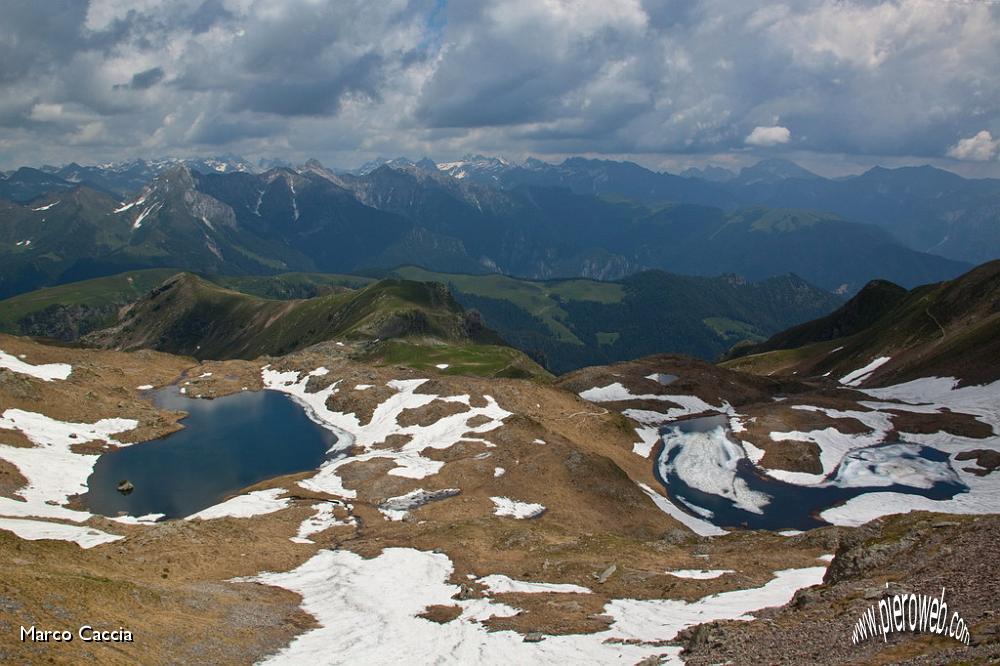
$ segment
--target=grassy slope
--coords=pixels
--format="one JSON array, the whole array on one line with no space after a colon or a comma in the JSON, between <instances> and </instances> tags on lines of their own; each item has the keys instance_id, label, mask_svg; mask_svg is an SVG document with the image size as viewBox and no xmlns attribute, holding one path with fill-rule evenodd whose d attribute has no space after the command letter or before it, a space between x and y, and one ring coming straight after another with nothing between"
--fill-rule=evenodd
<instances>
[{"instance_id":1,"label":"grassy slope","mask_svg":"<svg viewBox=\"0 0 1000 666\"><path fill-rule=\"evenodd\" d=\"M865 365L876 357L889 356L893 360L874 373L879 383L900 381L927 376L955 376L974 383L992 381L998 378L996 369L982 360L1000 356L1000 260L983 265L956 279L913 289L895 305L863 330L844 337L815 343L792 349L783 349L750 355L725 362L724 367L765 375L795 373L801 376L828 375L836 378Z\"/></svg>"},{"instance_id":2,"label":"grassy slope","mask_svg":"<svg viewBox=\"0 0 1000 666\"><path fill-rule=\"evenodd\" d=\"M100 312L105 326L113 325L115 319L114 310L126 304L136 301L169 277L178 273L179 269L161 268L130 271L112 276L92 279L36 290L0 301L0 332L18 334L23 332L19 321L53 306L80 306ZM306 298L346 288L359 288L375 282L370 278L346 275L314 273L289 273L272 276L213 276L210 281L232 290L263 297L277 299Z\"/></svg>"},{"instance_id":3,"label":"grassy slope","mask_svg":"<svg viewBox=\"0 0 1000 666\"><path fill-rule=\"evenodd\" d=\"M476 275L465 275L434 272L416 267L403 267L392 272L400 277L411 280L444 282L461 292L478 296L508 301L543 321L559 341L581 345L582 341L563 323L569 315L560 305L560 301L572 300L589 301L608 304L620 302L626 296L622 284L581 279L550 281L529 281L496 274Z\"/></svg>"},{"instance_id":4,"label":"grassy slope","mask_svg":"<svg viewBox=\"0 0 1000 666\"><path fill-rule=\"evenodd\" d=\"M429 370L433 368L446 375L470 375L486 377L527 378L548 379L552 376L536 363L514 348L496 345L479 345L464 343L446 344L417 344L401 340L392 340L384 343L364 355L367 360L386 365L404 365L419 370ZM440 369L439 364L448 366Z\"/></svg>"},{"instance_id":5,"label":"grassy slope","mask_svg":"<svg viewBox=\"0 0 1000 666\"><path fill-rule=\"evenodd\" d=\"M148 269L128 272L112 276L41 289L16 296L0 301L0 332L15 334L20 332L18 323L23 317L54 305L79 305L92 307L119 306L138 299L168 277L177 272L172 269Z\"/></svg>"},{"instance_id":6,"label":"grassy slope","mask_svg":"<svg viewBox=\"0 0 1000 666\"><path fill-rule=\"evenodd\" d=\"M505 347L490 330L468 331L464 312L442 285L393 279L380 281L358 290L346 290L306 299L279 300L262 298L227 289L190 274L177 274L132 306L117 326L89 335L86 342L125 349L148 348L211 359L242 358L249 359L264 355L281 355L328 340L358 341L363 355L376 363L405 364L421 369L448 363L447 373L487 376L546 376L545 372L516 349Z\"/></svg>"},{"instance_id":7,"label":"grassy slope","mask_svg":"<svg viewBox=\"0 0 1000 666\"><path fill-rule=\"evenodd\" d=\"M796 349L812 344L849 336L866 329L874 324L889 311L905 299L909 292L903 288L885 280L873 280L849 301L827 316L806 322L780 332L763 342L757 344L745 345L732 349L727 356L727 360L739 357L771 351Z\"/></svg>"}]
</instances>

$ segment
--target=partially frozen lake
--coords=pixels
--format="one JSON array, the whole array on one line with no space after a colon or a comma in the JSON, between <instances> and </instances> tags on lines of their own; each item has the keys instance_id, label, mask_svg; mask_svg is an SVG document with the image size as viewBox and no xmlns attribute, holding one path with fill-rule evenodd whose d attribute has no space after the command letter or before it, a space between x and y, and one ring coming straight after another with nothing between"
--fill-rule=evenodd
<instances>
[{"instance_id":1,"label":"partially frozen lake","mask_svg":"<svg viewBox=\"0 0 1000 666\"><path fill-rule=\"evenodd\" d=\"M159 407L184 411L189 414L182 422L184 428L163 438L126 447L101 455L88 482L89 491L84 499L90 511L110 516L123 512L136 516L159 512L170 518L183 517L215 504L236 491L269 478L319 468L336 439L331 432L310 420L302 409L286 395L272 391L244 392L212 400L187 398L170 387L154 394L154 400ZM127 495L117 492L117 484L125 478L134 483L134 491Z\"/></svg>"},{"instance_id":2,"label":"partially frozen lake","mask_svg":"<svg viewBox=\"0 0 1000 666\"><path fill-rule=\"evenodd\" d=\"M822 511L869 492L892 492L923 496L935 500L945 500L968 490L951 468L948 456L933 448L901 442L857 449L848 454L825 484L808 486L789 483L761 474L730 436L727 416L720 415L695 418L671 423L660 431L666 445L654 465L654 472L673 502L684 510L721 527L744 527L752 529L809 529L829 524L817 517ZM897 478L907 478L900 470L910 471L911 486L892 481Z\"/></svg>"}]
</instances>

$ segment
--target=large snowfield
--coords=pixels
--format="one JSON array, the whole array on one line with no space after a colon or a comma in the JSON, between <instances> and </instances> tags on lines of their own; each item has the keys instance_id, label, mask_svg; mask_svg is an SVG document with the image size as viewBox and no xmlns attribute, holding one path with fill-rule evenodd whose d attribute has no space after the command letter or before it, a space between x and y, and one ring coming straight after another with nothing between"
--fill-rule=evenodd
<instances>
[{"instance_id":1,"label":"large snowfield","mask_svg":"<svg viewBox=\"0 0 1000 666\"><path fill-rule=\"evenodd\" d=\"M750 620L755 610L787 603L798 589L821 583L826 566L781 570L763 587L721 593L693 601L616 599L605 605L604 612L614 619L608 631L587 634L548 636L539 642L525 642L521 634L510 631L488 631L480 620L517 613L514 608L490 599L454 600L459 586L446 582L454 569L447 555L406 548L388 548L370 560L344 550L322 550L298 568L284 573L264 573L245 580L289 589L303 596L302 608L314 616L321 626L297 637L289 646L263 663L269 664L398 663L472 664L525 664L608 663L633 664L651 655L666 655L667 663L682 664L679 647L641 644L669 640L686 627L718 619ZM431 605L460 606L461 616L441 625L417 616ZM524 591L518 587L527 585L530 592L542 592L530 583L491 578L493 593ZM549 593L582 593L566 589Z\"/></svg>"}]
</instances>

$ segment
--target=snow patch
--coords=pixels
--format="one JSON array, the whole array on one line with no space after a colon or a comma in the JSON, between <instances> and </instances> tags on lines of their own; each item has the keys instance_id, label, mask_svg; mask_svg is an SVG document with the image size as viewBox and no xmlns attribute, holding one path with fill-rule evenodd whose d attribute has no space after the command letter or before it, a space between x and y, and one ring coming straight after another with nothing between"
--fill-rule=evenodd
<instances>
[{"instance_id":1,"label":"snow patch","mask_svg":"<svg viewBox=\"0 0 1000 666\"><path fill-rule=\"evenodd\" d=\"M32 211L37 212L46 211L50 209L61 202L58 200L52 203L31 209Z\"/></svg>"},{"instance_id":2,"label":"snow patch","mask_svg":"<svg viewBox=\"0 0 1000 666\"><path fill-rule=\"evenodd\" d=\"M664 573L680 578L703 580L704 579L712 579L720 577L728 573L733 573L735 570L727 569L710 570L704 569L684 569L680 570L669 570Z\"/></svg>"},{"instance_id":3,"label":"snow patch","mask_svg":"<svg viewBox=\"0 0 1000 666\"><path fill-rule=\"evenodd\" d=\"M226 517L245 518L272 513L280 510L290 505L291 500L287 498L279 499L279 496L288 492L280 488L255 491L235 497L186 517L185 520L210 520Z\"/></svg>"},{"instance_id":4,"label":"snow patch","mask_svg":"<svg viewBox=\"0 0 1000 666\"><path fill-rule=\"evenodd\" d=\"M141 227L143 222L148 215L157 211L162 207L162 203L157 203L143 210L132 224L132 229L137 230Z\"/></svg>"},{"instance_id":5,"label":"snow patch","mask_svg":"<svg viewBox=\"0 0 1000 666\"><path fill-rule=\"evenodd\" d=\"M0 428L20 431L36 446L30 447L18 447L0 444L0 458L15 466L28 483L16 491L24 502L0 496L0 515L19 517L46 517L82 522L91 516L89 512L66 509L69 497L87 492L87 481L99 456L72 452L71 445L93 441L102 441L115 446L124 446L110 436L138 427L137 420L116 418L100 420L92 424L59 421L37 413L16 409L7 409L0 417Z\"/></svg>"},{"instance_id":6,"label":"snow patch","mask_svg":"<svg viewBox=\"0 0 1000 666\"><path fill-rule=\"evenodd\" d=\"M727 534L727 531L707 521L691 515L679 508L672 502L655 491L644 483L638 483L639 487L645 492L659 509L687 527L700 536L719 536Z\"/></svg>"},{"instance_id":7,"label":"snow patch","mask_svg":"<svg viewBox=\"0 0 1000 666\"><path fill-rule=\"evenodd\" d=\"M957 388L959 380L953 377L927 377L900 384L877 389L865 389L864 393L883 400L894 400L913 405L914 412L920 407L933 407L938 411L943 408L972 415L982 422L992 426L995 435L1000 435L1000 381L982 385L973 385ZM904 404L894 408L907 409Z\"/></svg>"},{"instance_id":8,"label":"snow patch","mask_svg":"<svg viewBox=\"0 0 1000 666\"><path fill-rule=\"evenodd\" d=\"M516 580L501 574L492 574L478 579L479 582L487 587L490 593L496 594L511 593L563 593L586 594L593 593L589 588L573 584L544 583L523 581Z\"/></svg>"},{"instance_id":9,"label":"snow patch","mask_svg":"<svg viewBox=\"0 0 1000 666\"><path fill-rule=\"evenodd\" d=\"M542 514L547 508L540 504L517 501L503 496L490 497L495 506L494 514L498 516L507 517L511 517L517 519L529 519L534 518Z\"/></svg>"},{"instance_id":10,"label":"snow patch","mask_svg":"<svg viewBox=\"0 0 1000 666\"><path fill-rule=\"evenodd\" d=\"M634 429L639 436L641 441L633 444L633 452L645 458L649 457L656 444L660 441L659 428L655 426L641 426Z\"/></svg>"},{"instance_id":11,"label":"snow patch","mask_svg":"<svg viewBox=\"0 0 1000 666\"><path fill-rule=\"evenodd\" d=\"M72 365L64 363L55 363L35 365L30 364L0 349L0 368L5 368L21 374L29 375L44 381L63 380L67 379L72 371Z\"/></svg>"},{"instance_id":12,"label":"snow patch","mask_svg":"<svg viewBox=\"0 0 1000 666\"><path fill-rule=\"evenodd\" d=\"M302 521L299 526L296 537L291 537L290 540L297 543L313 543L309 537L336 526L349 526L357 524L353 516L343 521L336 518L335 509L339 503L328 502L316 505L314 515Z\"/></svg>"},{"instance_id":13,"label":"snow patch","mask_svg":"<svg viewBox=\"0 0 1000 666\"><path fill-rule=\"evenodd\" d=\"M141 205L148 199L149 194L148 192L138 199L134 201L129 203L123 204L112 212L116 213L124 212L130 209L135 206Z\"/></svg>"},{"instance_id":14,"label":"snow patch","mask_svg":"<svg viewBox=\"0 0 1000 666\"><path fill-rule=\"evenodd\" d=\"M839 383L849 386L855 387L867 380L872 373L891 359L891 357L880 357L875 359L865 366L847 374L839 379Z\"/></svg>"},{"instance_id":15,"label":"snow patch","mask_svg":"<svg viewBox=\"0 0 1000 666\"><path fill-rule=\"evenodd\" d=\"M337 434L337 440L330 452L333 456L323 464L316 475L298 483L305 489L347 498L356 497L356 491L344 488L338 470L346 464L374 459L387 459L397 464L388 474L419 480L438 472L445 463L421 455L425 449L447 449L461 441L477 441L492 445L484 440L469 437L467 433L482 434L498 428L511 413L501 408L492 396L484 395L485 406L472 408L469 395L449 396L415 393L427 379L393 380L386 385L396 392L375 408L368 423L363 425L355 414L336 412L327 408L327 400L339 391L339 380L319 391L309 392L306 387L310 375L300 378L299 371L279 372L266 366L261 370L264 388L285 393L305 407L310 418ZM402 426L397 421L405 410L423 407L436 401L463 404L469 407L466 411L446 416L427 426L416 425ZM403 443L390 448L374 448L393 435L402 435ZM477 417L485 417L486 422L471 427L468 422ZM363 450L356 455L345 457L354 446Z\"/></svg>"},{"instance_id":16,"label":"snow patch","mask_svg":"<svg viewBox=\"0 0 1000 666\"><path fill-rule=\"evenodd\" d=\"M93 528L81 526L41 521L0 517L0 529L12 532L20 538L27 540L46 540L46 539L75 542L85 550L102 544L120 540L122 536L110 534Z\"/></svg>"},{"instance_id":17,"label":"snow patch","mask_svg":"<svg viewBox=\"0 0 1000 666\"><path fill-rule=\"evenodd\" d=\"M394 663L419 657L421 663L460 664L469 663L498 664L635 663L654 655L666 655L670 663L681 664L680 647L661 645L689 626L722 619L749 620L754 610L787 603L798 589L820 583L827 567L781 570L763 587L722 593L692 601L612 599L603 609L613 620L609 629L598 633L546 636L542 642L525 642L522 635L508 630L490 631L479 622L492 616L509 617L519 611L489 599L455 600L459 587L447 582L455 569L447 555L404 548L388 548L370 560L348 551L322 550L291 572L267 573L240 580L288 589L302 596L302 609L315 617L319 626L295 638L287 647L263 662L268 664L337 663ZM439 625L418 617L429 605L457 605L463 610L457 619Z\"/></svg>"},{"instance_id":18,"label":"snow patch","mask_svg":"<svg viewBox=\"0 0 1000 666\"><path fill-rule=\"evenodd\" d=\"M166 516L162 513L150 513L137 517L128 515L112 517L107 519L123 524L132 525L145 525L154 524Z\"/></svg>"}]
</instances>

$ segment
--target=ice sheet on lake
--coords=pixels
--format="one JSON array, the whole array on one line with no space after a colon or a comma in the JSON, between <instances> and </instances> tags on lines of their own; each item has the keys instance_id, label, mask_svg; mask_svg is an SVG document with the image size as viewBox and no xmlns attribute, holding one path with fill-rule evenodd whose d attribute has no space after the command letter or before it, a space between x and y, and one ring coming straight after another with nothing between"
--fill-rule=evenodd
<instances>
[{"instance_id":1,"label":"ice sheet on lake","mask_svg":"<svg viewBox=\"0 0 1000 666\"><path fill-rule=\"evenodd\" d=\"M892 427L891 415L878 411L838 410L797 404L794 409L820 412L831 418L849 418L858 420L870 429L868 433L846 434L833 427L810 431L771 432L770 437L774 442L791 441L814 442L820 449L819 461L823 470L819 473L793 472L784 470L764 469L765 473L774 478L798 485L815 485L823 483L828 475L834 471L849 451L874 446L882 442Z\"/></svg>"},{"instance_id":2,"label":"ice sheet on lake","mask_svg":"<svg viewBox=\"0 0 1000 666\"><path fill-rule=\"evenodd\" d=\"M664 447L658 462L661 478L668 479L671 474L675 474L685 483L692 488L730 500L736 508L762 515L763 509L770 501L770 497L764 493L750 489L745 480L737 477L737 464L747 456L742 447L729 439L723 425L704 432L683 432L677 427L669 428L662 436Z\"/></svg>"},{"instance_id":3,"label":"ice sheet on lake","mask_svg":"<svg viewBox=\"0 0 1000 666\"><path fill-rule=\"evenodd\" d=\"M64 363L55 363L35 365L28 363L17 357L0 350L0 368L6 368L14 372L31 376L45 381L64 380L68 378L72 371L72 365Z\"/></svg>"},{"instance_id":4,"label":"ice sheet on lake","mask_svg":"<svg viewBox=\"0 0 1000 666\"><path fill-rule=\"evenodd\" d=\"M1000 437L979 439L955 436L945 432L930 434L906 433L906 440L944 452L951 457L953 469L961 483L968 487L968 491L959 493L950 499L938 500L896 492L875 492L855 497L844 504L821 512L821 518L836 525L856 526L882 516L921 510L960 514L979 514L1000 513L1000 479L995 472L982 476L966 469L976 469L974 461L954 461L954 455L961 451L980 449L1000 453Z\"/></svg>"},{"instance_id":5,"label":"ice sheet on lake","mask_svg":"<svg viewBox=\"0 0 1000 666\"><path fill-rule=\"evenodd\" d=\"M826 485L841 487L886 487L894 485L902 485L915 488L928 489L939 483L949 483L956 484L961 482L955 471L944 461L930 460L920 455L918 445L894 444L852 451L845 456L835 475Z\"/></svg>"}]
</instances>

